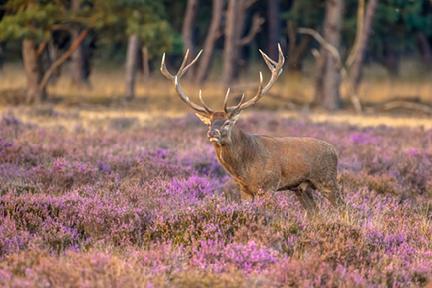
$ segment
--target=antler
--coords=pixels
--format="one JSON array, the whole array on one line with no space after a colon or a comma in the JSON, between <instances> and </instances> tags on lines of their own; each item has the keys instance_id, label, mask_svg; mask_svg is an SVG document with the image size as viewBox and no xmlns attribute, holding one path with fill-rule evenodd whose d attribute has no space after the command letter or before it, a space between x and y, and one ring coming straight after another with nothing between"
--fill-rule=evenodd
<instances>
[{"instance_id":1,"label":"antler","mask_svg":"<svg viewBox=\"0 0 432 288\"><path fill-rule=\"evenodd\" d=\"M179 80L199 58L203 50L201 50L193 60L187 65L186 64L188 59L189 53L189 48L186 52L178 72L174 75L169 72L166 67L165 60L165 53L163 54L161 64L160 70L163 75L169 80L174 81L175 87L177 92L180 97L180 99L188 105L193 109L200 113L209 114L214 113L213 110L206 105L203 100L201 89L199 92L199 99L202 105L201 106L192 102L188 96L185 93L180 84Z\"/></svg>"},{"instance_id":2,"label":"antler","mask_svg":"<svg viewBox=\"0 0 432 288\"><path fill-rule=\"evenodd\" d=\"M283 70L282 68L284 64L285 60L280 44L278 44L278 53L279 53L277 62L273 60L261 50L259 50L266 64L271 72L271 77L267 83L264 87L262 86L263 82L262 72L259 72L260 77L260 81L259 85L258 90L255 96L243 104L245 94L243 94L241 99L239 103L235 106L229 107L227 105L230 89L228 89L225 98L224 105L224 109L226 113L230 113L234 111L240 111L246 109L259 101L265 93L267 93L276 81L281 74Z\"/></svg>"}]
</instances>

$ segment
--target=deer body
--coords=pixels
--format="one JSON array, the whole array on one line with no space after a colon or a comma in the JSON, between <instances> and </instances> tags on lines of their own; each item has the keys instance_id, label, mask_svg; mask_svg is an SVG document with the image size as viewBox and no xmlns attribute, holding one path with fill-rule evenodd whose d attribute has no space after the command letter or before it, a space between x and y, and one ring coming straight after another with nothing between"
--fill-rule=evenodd
<instances>
[{"instance_id":1,"label":"deer body","mask_svg":"<svg viewBox=\"0 0 432 288\"><path fill-rule=\"evenodd\" d=\"M235 126L241 111L255 104L271 87L281 74L285 58L279 45L279 58L277 62L270 58L260 50L264 60L271 72L271 77L265 86L263 86L263 78L260 71L260 81L256 95L248 101L244 101L245 95L243 94L240 101L237 105L228 107L229 88L225 96L223 112L214 111L205 104L200 91L199 96L202 106L192 102L180 86L179 79L197 60L201 52L187 65L188 50L177 74L173 75L169 73L165 65L165 56L162 57L161 72L167 78L173 81L180 99L196 111L196 115L202 122L208 126L208 139L214 145L217 158L221 164L239 186L242 198L251 198L275 191L292 190L304 207L310 211L317 209L313 198L312 189L317 189L334 205L343 201L340 197L336 179L337 175L337 153L333 145L317 139L293 137L273 137L248 134Z\"/></svg>"},{"instance_id":2,"label":"deer body","mask_svg":"<svg viewBox=\"0 0 432 288\"><path fill-rule=\"evenodd\" d=\"M310 188L317 189L334 204L339 200L337 181L337 163L338 159L335 147L328 143L314 138L298 137L276 137L248 134L234 126L231 137L233 142L222 146L214 144L217 159L238 185L243 199L252 199L258 196L275 191L293 190L302 202L306 202L307 209L314 209L315 205L311 200Z\"/></svg>"}]
</instances>

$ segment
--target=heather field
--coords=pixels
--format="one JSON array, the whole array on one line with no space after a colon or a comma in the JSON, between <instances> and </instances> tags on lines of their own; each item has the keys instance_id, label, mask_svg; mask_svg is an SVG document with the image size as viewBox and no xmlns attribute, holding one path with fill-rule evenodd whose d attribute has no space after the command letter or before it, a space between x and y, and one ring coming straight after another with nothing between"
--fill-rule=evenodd
<instances>
[{"instance_id":1,"label":"heather field","mask_svg":"<svg viewBox=\"0 0 432 288\"><path fill-rule=\"evenodd\" d=\"M314 217L307 217L291 191L279 192L253 202L238 202L235 189L228 186L228 177L216 160L213 149L206 139L206 128L192 115L155 117L117 116L96 112L97 117L84 117L83 111L67 112L53 108L29 108L23 110L15 109L0 114L0 286L5 287L334 287L424 287L432 284L432 130L430 126L392 127L383 125L361 126L340 122L312 121L307 117L266 112L255 112L245 115L238 123L246 131L276 135L317 137L334 144L340 152L339 179L347 205L336 211L319 195L320 213Z\"/></svg>"}]
</instances>

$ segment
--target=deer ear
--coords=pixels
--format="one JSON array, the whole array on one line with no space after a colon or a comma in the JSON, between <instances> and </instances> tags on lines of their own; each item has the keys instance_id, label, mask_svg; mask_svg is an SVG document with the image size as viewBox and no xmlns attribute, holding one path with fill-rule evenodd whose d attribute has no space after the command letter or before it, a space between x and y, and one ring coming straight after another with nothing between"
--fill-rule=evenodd
<instances>
[{"instance_id":1,"label":"deer ear","mask_svg":"<svg viewBox=\"0 0 432 288\"><path fill-rule=\"evenodd\" d=\"M204 114L196 113L194 114L206 125L210 125L211 123L209 116Z\"/></svg>"},{"instance_id":2,"label":"deer ear","mask_svg":"<svg viewBox=\"0 0 432 288\"><path fill-rule=\"evenodd\" d=\"M237 112L233 112L230 116L229 114L229 119L233 122L235 123L239 118L240 114L240 111L235 111Z\"/></svg>"}]
</instances>

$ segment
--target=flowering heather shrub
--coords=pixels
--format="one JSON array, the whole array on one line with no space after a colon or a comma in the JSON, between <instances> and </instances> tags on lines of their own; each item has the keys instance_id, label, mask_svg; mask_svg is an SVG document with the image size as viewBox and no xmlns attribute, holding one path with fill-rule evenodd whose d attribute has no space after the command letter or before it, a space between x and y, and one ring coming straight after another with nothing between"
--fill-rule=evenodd
<instances>
[{"instance_id":1,"label":"flowering heather shrub","mask_svg":"<svg viewBox=\"0 0 432 288\"><path fill-rule=\"evenodd\" d=\"M362 128L346 125L320 124L263 113L240 122L245 130L276 135L317 137L335 144L340 152L339 179L347 205L337 212L317 194L321 208L319 217L308 219L292 193L282 192L251 202L238 203L224 197L229 178L217 162L211 145L206 142L205 128L191 116L175 119L164 119L146 126L137 119L92 122L85 126L77 116L71 117L64 113L54 113L56 120L75 121L72 129L58 125L42 127L9 113L0 119L0 286L13 287L51 286L98 287L254 287L420 287L432 284L432 131L418 128L407 129L386 127Z\"/></svg>"}]
</instances>

